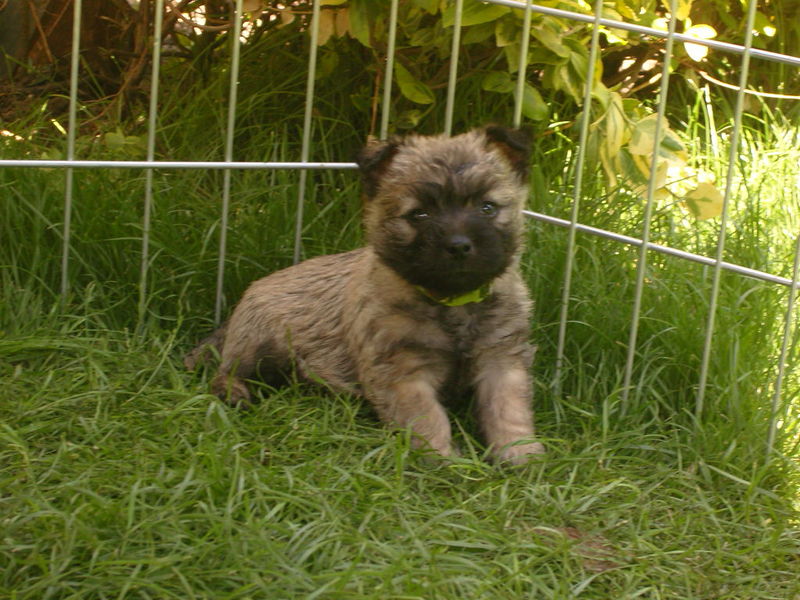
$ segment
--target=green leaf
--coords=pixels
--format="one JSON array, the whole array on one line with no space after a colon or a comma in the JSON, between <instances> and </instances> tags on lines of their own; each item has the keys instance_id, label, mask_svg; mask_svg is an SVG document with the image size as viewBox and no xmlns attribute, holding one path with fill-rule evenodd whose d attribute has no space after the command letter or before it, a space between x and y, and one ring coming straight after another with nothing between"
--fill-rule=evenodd
<instances>
[{"instance_id":1,"label":"green leaf","mask_svg":"<svg viewBox=\"0 0 800 600\"><path fill-rule=\"evenodd\" d=\"M467 28L463 33L461 38L462 44L466 45L470 44L483 42L489 39L495 32L495 24L491 22Z\"/></svg>"},{"instance_id":2,"label":"green leaf","mask_svg":"<svg viewBox=\"0 0 800 600\"><path fill-rule=\"evenodd\" d=\"M640 173L640 179L643 183L635 192L644 197L647 191L647 187L644 183L648 181L651 175L652 165L652 155L648 156L632 154L631 156L634 164ZM654 183L654 191L664 187L667 182L668 166L668 162L662 159L658 159L655 166Z\"/></svg>"},{"instance_id":3,"label":"green leaf","mask_svg":"<svg viewBox=\"0 0 800 600\"><path fill-rule=\"evenodd\" d=\"M637 98L629 98L623 98L622 103L624 112L629 118L632 121L640 119L647 115L641 101Z\"/></svg>"},{"instance_id":4,"label":"green leaf","mask_svg":"<svg viewBox=\"0 0 800 600\"><path fill-rule=\"evenodd\" d=\"M439 0L412 0L415 5L421 8L430 14L436 14L439 9Z\"/></svg>"},{"instance_id":5,"label":"green leaf","mask_svg":"<svg viewBox=\"0 0 800 600\"><path fill-rule=\"evenodd\" d=\"M421 28L414 31L411 36L408 43L411 46L416 47L433 45L435 41L435 31L431 28Z\"/></svg>"},{"instance_id":6,"label":"green leaf","mask_svg":"<svg viewBox=\"0 0 800 600\"><path fill-rule=\"evenodd\" d=\"M571 51L562 42L562 37L551 29L546 23L531 29L531 35L545 48L550 52L562 58L569 58Z\"/></svg>"},{"instance_id":7,"label":"green leaf","mask_svg":"<svg viewBox=\"0 0 800 600\"><path fill-rule=\"evenodd\" d=\"M553 88L557 90L563 91L571 96L579 105L583 99L583 88L584 82L578 78L574 77L574 75L567 64L554 66L550 80Z\"/></svg>"},{"instance_id":8,"label":"green leaf","mask_svg":"<svg viewBox=\"0 0 800 600\"><path fill-rule=\"evenodd\" d=\"M321 46L325 45L335 32L335 16L334 11L326 10L319 13L319 20L317 24L317 45Z\"/></svg>"},{"instance_id":9,"label":"green leaf","mask_svg":"<svg viewBox=\"0 0 800 600\"><path fill-rule=\"evenodd\" d=\"M624 144L628 136L628 120L623 111L623 101L619 93L610 91L601 84L597 89L603 97L600 117L590 125L587 143L587 157L592 161L599 161L605 173L610 187L615 188L618 184L618 175L622 174L621 155Z\"/></svg>"},{"instance_id":10,"label":"green leaf","mask_svg":"<svg viewBox=\"0 0 800 600\"><path fill-rule=\"evenodd\" d=\"M700 39L711 39L716 37L717 33L715 29L709 25L703 24L699 24L688 28L685 32L686 35ZM685 42L684 46L687 53L693 61L699 61L705 58L708 53L709 48L705 46Z\"/></svg>"},{"instance_id":11,"label":"green leaf","mask_svg":"<svg viewBox=\"0 0 800 600\"><path fill-rule=\"evenodd\" d=\"M519 71L519 61L520 47L519 43L514 43L502 48L503 53L507 63L509 72L513 73Z\"/></svg>"},{"instance_id":12,"label":"green leaf","mask_svg":"<svg viewBox=\"0 0 800 600\"><path fill-rule=\"evenodd\" d=\"M365 114L366 114L370 111L372 103L372 96L365 92L359 93L354 93L350 95L350 100L353 106L360 111Z\"/></svg>"},{"instance_id":13,"label":"green leaf","mask_svg":"<svg viewBox=\"0 0 800 600\"><path fill-rule=\"evenodd\" d=\"M126 136L118 130L116 131L111 131L105 134L104 141L107 146L111 148L118 148L124 146L126 142Z\"/></svg>"},{"instance_id":14,"label":"green leaf","mask_svg":"<svg viewBox=\"0 0 800 600\"><path fill-rule=\"evenodd\" d=\"M634 126L631 140L628 146L629 151L634 155L651 156L656 148L655 139L655 132L657 123L658 115L651 114L637 122ZM665 118L662 122L661 131L662 143L668 126Z\"/></svg>"},{"instance_id":15,"label":"green leaf","mask_svg":"<svg viewBox=\"0 0 800 600\"><path fill-rule=\"evenodd\" d=\"M538 46L533 47L529 53L529 64L538 64L553 65L565 63L568 59L560 56L552 52L548 49L537 45Z\"/></svg>"},{"instance_id":16,"label":"green leaf","mask_svg":"<svg viewBox=\"0 0 800 600\"><path fill-rule=\"evenodd\" d=\"M522 112L524 116L532 120L537 121L546 120L549 116L549 107L542 97L538 90L526 82L523 89Z\"/></svg>"},{"instance_id":17,"label":"green leaf","mask_svg":"<svg viewBox=\"0 0 800 600\"><path fill-rule=\"evenodd\" d=\"M614 4L615 8L620 14L623 18L633 21L637 18L637 15L632 8L628 6L624 0L617 0Z\"/></svg>"},{"instance_id":18,"label":"green leaf","mask_svg":"<svg viewBox=\"0 0 800 600\"><path fill-rule=\"evenodd\" d=\"M629 152L627 148L623 148L618 155L618 163L621 176L632 186L644 179L633 159L633 155Z\"/></svg>"},{"instance_id":19,"label":"green leaf","mask_svg":"<svg viewBox=\"0 0 800 600\"><path fill-rule=\"evenodd\" d=\"M685 35L702 39L712 39L717 36L717 32L712 26L705 24L698 24L692 26L685 31Z\"/></svg>"},{"instance_id":20,"label":"green leaf","mask_svg":"<svg viewBox=\"0 0 800 600\"><path fill-rule=\"evenodd\" d=\"M568 63L571 71L576 80L580 83L580 88L585 84L588 74L589 54L587 49L583 44L576 40L571 38L565 38L565 44L570 50L569 59ZM600 77L602 74L595 68L595 77Z\"/></svg>"},{"instance_id":21,"label":"green leaf","mask_svg":"<svg viewBox=\"0 0 800 600\"><path fill-rule=\"evenodd\" d=\"M588 67L588 52L577 41L566 39L564 40L570 47L564 46L569 53L566 61L545 68L543 81L546 88L562 91L570 95L576 103L582 104L585 90Z\"/></svg>"},{"instance_id":22,"label":"green leaf","mask_svg":"<svg viewBox=\"0 0 800 600\"><path fill-rule=\"evenodd\" d=\"M369 3L362 1L355 2L351 1L349 9L349 34L366 47L371 47L370 25L369 12Z\"/></svg>"},{"instance_id":23,"label":"green leaf","mask_svg":"<svg viewBox=\"0 0 800 600\"><path fill-rule=\"evenodd\" d=\"M591 98L599 103L603 111L607 110L609 104L612 100L612 95L618 95L618 92L611 92L606 86L599 82L597 85L593 86Z\"/></svg>"},{"instance_id":24,"label":"green leaf","mask_svg":"<svg viewBox=\"0 0 800 600\"><path fill-rule=\"evenodd\" d=\"M617 187L619 182L618 175L620 169L618 165L620 164L619 155L611 157L603 152L599 154L600 163L606 175L609 187L613 189Z\"/></svg>"},{"instance_id":25,"label":"green leaf","mask_svg":"<svg viewBox=\"0 0 800 600\"><path fill-rule=\"evenodd\" d=\"M502 47L519 42L520 34L520 30L518 25L514 19L505 18L497 21L494 26L495 37L497 46Z\"/></svg>"},{"instance_id":26,"label":"green leaf","mask_svg":"<svg viewBox=\"0 0 800 600\"><path fill-rule=\"evenodd\" d=\"M508 72L504 71L494 71L486 74L481 83L481 88L486 91L502 93L509 93L515 90L515 84Z\"/></svg>"},{"instance_id":27,"label":"green leaf","mask_svg":"<svg viewBox=\"0 0 800 600\"><path fill-rule=\"evenodd\" d=\"M463 8L461 26L467 26L476 25L494 21L509 12L511 9L507 7L489 4L485 4L474 1L465 3ZM453 27L455 18L455 3L449 3L442 14L442 23L444 27Z\"/></svg>"},{"instance_id":28,"label":"green leaf","mask_svg":"<svg viewBox=\"0 0 800 600\"><path fill-rule=\"evenodd\" d=\"M253 13L262 9L262 0L244 0L242 4L242 9L244 13Z\"/></svg>"},{"instance_id":29,"label":"green leaf","mask_svg":"<svg viewBox=\"0 0 800 600\"><path fill-rule=\"evenodd\" d=\"M775 25L765 14L760 11L757 11L755 17L754 28L755 32L762 34L768 37L774 37L777 32Z\"/></svg>"},{"instance_id":30,"label":"green leaf","mask_svg":"<svg viewBox=\"0 0 800 600\"><path fill-rule=\"evenodd\" d=\"M138 149L144 149L146 145L146 141L145 137L132 135L127 137L121 130L117 129L116 131L107 132L104 136L104 141L107 147L111 149L133 149L134 151Z\"/></svg>"},{"instance_id":31,"label":"green leaf","mask_svg":"<svg viewBox=\"0 0 800 600\"><path fill-rule=\"evenodd\" d=\"M609 92L609 104L603 120L603 126L604 140L603 151L609 159L614 158L618 155L625 140L627 129L627 122L623 110L622 99L618 92Z\"/></svg>"},{"instance_id":32,"label":"green leaf","mask_svg":"<svg viewBox=\"0 0 800 600\"><path fill-rule=\"evenodd\" d=\"M718 216L722 213L724 198L721 192L712 183L700 183L695 190L688 193L684 200L686 205L696 218L701 220L711 218Z\"/></svg>"},{"instance_id":33,"label":"green leaf","mask_svg":"<svg viewBox=\"0 0 800 600\"><path fill-rule=\"evenodd\" d=\"M680 160L686 160L686 147L674 131L673 132L668 126L663 133L660 150L661 155L667 158L672 158L668 155L672 154L676 155L676 158Z\"/></svg>"},{"instance_id":34,"label":"green leaf","mask_svg":"<svg viewBox=\"0 0 800 600\"><path fill-rule=\"evenodd\" d=\"M323 51L320 55L316 75L316 79L324 79L333 75L339 66L339 54L331 51Z\"/></svg>"},{"instance_id":35,"label":"green leaf","mask_svg":"<svg viewBox=\"0 0 800 600\"><path fill-rule=\"evenodd\" d=\"M676 18L681 21L685 21L689 17L691 10L692 4L692 0L677 0ZM667 7L669 4L667 2Z\"/></svg>"},{"instance_id":36,"label":"green leaf","mask_svg":"<svg viewBox=\"0 0 800 600\"><path fill-rule=\"evenodd\" d=\"M395 119L394 124L397 129L412 129L416 127L423 116L423 112L417 109L405 110Z\"/></svg>"},{"instance_id":37,"label":"green leaf","mask_svg":"<svg viewBox=\"0 0 800 600\"><path fill-rule=\"evenodd\" d=\"M414 77L401 63L395 61L395 77L401 92L404 97L418 104L431 104L435 102L435 96L428 86Z\"/></svg>"}]
</instances>

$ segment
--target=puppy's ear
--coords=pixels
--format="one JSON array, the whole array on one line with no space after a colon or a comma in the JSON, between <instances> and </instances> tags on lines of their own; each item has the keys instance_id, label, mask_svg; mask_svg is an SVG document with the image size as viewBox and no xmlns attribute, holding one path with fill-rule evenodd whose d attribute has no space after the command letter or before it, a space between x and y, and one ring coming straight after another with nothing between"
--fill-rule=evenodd
<instances>
[{"instance_id":1,"label":"puppy's ear","mask_svg":"<svg viewBox=\"0 0 800 600\"><path fill-rule=\"evenodd\" d=\"M494 125L490 125L485 128L485 134L489 145L495 147L506 157L515 173L519 176L522 181L527 181L529 172L532 140L532 131L527 127L515 129Z\"/></svg>"},{"instance_id":2,"label":"puppy's ear","mask_svg":"<svg viewBox=\"0 0 800 600\"><path fill-rule=\"evenodd\" d=\"M370 140L357 156L356 161L359 166L362 177L363 192L367 198L372 198L377 192L381 178L390 164L402 143L402 139L394 138L388 140Z\"/></svg>"}]
</instances>

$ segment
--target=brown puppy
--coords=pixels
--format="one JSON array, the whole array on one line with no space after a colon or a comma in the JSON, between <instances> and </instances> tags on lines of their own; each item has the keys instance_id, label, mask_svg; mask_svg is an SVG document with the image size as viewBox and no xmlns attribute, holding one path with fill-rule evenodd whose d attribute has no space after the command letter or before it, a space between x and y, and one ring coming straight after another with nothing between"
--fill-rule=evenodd
<instances>
[{"instance_id":1,"label":"brown puppy","mask_svg":"<svg viewBox=\"0 0 800 600\"><path fill-rule=\"evenodd\" d=\"M476 394L478 419L492 453L497 460L521 463L544 448L533 440L530 365L534 351L528 341L530 300L518 270L529 155L529 138L521 131L492 126L456 136L411 136L368 145L358 159L363 177L367 246L350 252L314 258L256 281L249 287L228 321L185 358L190 369L207 354L208 345L221 352L221 365L211 387L216 395L233 404L246 403L251 397L244 380L256 376L271 382L294 369L302 378L323 380L335 388L366 396L386 424L413 430L416 445L427 445L442 455L452 455L451 427L442 402L469 389Z\"/></svg>"}]
</instances>

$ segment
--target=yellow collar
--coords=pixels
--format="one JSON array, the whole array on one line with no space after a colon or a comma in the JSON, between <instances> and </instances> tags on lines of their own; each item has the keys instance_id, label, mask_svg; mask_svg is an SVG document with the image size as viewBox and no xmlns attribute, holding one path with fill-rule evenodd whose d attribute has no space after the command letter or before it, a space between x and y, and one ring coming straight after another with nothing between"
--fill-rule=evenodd
<instances>
[{"instance_id":1,"label":"yellow collar","mask_svg":"<svg viewBox=\"0 0 800 600\"><path fill-rule=\"evenodd\" d=\"M439 304L454 307L472 303L479 303L485 300L491 294L491 284L487 283L479 288L461 295L451 296L442 298L435 295L426 289L420 286L414 286L419 292L427 298Z\"/></svg>"}]
</instances>

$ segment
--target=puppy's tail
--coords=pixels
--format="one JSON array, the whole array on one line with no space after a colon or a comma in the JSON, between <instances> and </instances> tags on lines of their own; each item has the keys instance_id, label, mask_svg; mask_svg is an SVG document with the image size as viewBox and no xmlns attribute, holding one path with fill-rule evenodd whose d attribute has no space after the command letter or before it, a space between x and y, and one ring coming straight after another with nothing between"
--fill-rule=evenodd
<instances>
[{"instance_id":1,"label":"puppy's tail","mask_svg":"<svg viewBox=\"0 0 800 600\"><path fill-rule=\"evenodd\" d=\"M212 358L218 358L222 350L225 338L227 327L227 321L225 323L204 339L192 350L184 356L183 362L185 367L189 370L195 370L197 367L209 364Z\"/></svg>"}]
</instances>

